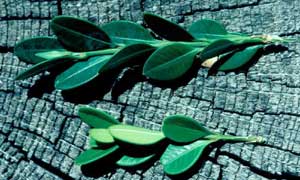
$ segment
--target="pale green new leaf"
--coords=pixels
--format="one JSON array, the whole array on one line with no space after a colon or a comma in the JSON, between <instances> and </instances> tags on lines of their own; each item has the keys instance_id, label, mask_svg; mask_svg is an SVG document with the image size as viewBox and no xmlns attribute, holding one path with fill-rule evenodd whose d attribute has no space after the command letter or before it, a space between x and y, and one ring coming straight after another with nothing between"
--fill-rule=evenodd
<instances>
[{"instance_id":1,"label":"pale green new leaf","mask_svg":"<svg viewBox=\"0 0 300 180\"><path fill-rule=\"evenodd\" d=\"M99 143L109 144L114 142L114 140L112 136L108 130L107 129L103 129L95 128L96 129L91 129L89 132L89 136L94 139Z\"/></svg>"},{"instance_id":2,"label":"pale green new leaf","mask_svg":"<svg viewBox=\"0 0 300 180\"><path fill-rule=\"evenodd\" d=\"M130 144L141 145L152 145L157 143L164 139L165 137L162 132L148 130L148 129L138 127L127 125L123 125L119 124L121 125L114 125L109 127L109 130L112 136L116 139Z\"/></svg>"}]
</instances>

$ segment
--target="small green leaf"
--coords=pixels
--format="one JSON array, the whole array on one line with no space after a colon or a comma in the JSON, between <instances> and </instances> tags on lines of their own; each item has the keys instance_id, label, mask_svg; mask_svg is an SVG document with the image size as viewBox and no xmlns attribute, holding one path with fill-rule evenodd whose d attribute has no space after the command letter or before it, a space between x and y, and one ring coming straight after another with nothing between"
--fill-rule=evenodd
<instances>
[{"instance_id":1,"label":"small green leaf","mask_svg":"<svg viewBox=\"0 0 300 180\"><path fill-rule=\"evenodd\" d=\"M174 175L180 174L186 171L192 167L198 160L207 146L216 141L210 140L199 140L197 141L187 145L181 146L172 145L172 144L168 146L166 150L161 157L160 160L164 168L164 170L167 174Z\"/></svg>"},{"instance_id":2,"label":"small green leaf","mask_svg":"<svg viewBox=\"0 0 300 180\"><path fill-rule=\"evenodd\" d=\"M113 137L111 135L107 129L91 129L89 132L90 137L96 140L97 142L107 144L113 143L114 141Z\"/></svg>"},{"instance_id":3,"label":"small green leaf","mask_svg":"<svg viewBox=\"0 0 300 180\"><path fill-rule=\"evenodd\" d=\"M79 108L78 116L79 115L81 119L81 120L88 124L89 126L97 128L107 128L112 125L119 124L119 121L107 113L103 111L98 110L95 108L90 107L86 106L83 106Z\"/></svg>"},{"instance_id":4,"label":"small green leaf","mask_svg":"<svg viewBox=\"0 0 300 180\"><path fill-rule=\"evenodd\" d=\"M159 16L149 13L144 13L144 20L151 30L160 36L168 40L173 41L193 41L194 39L194 37L188 32L185 29L178 25Z\"/></svg>"},{"instance_id":5,"label":"small green leaf","mask_svg":"<svg viewBox=\"0 0 300 180\"><path fill-rule=\"evenodd\" d=\"M83 152L75 159L75 163L78 165L83 165L88 164L101 159L111 154L116 151L119 147L120 146L115 145L111 147L106 149L89 149Z\"/></svg>"},{"instance_id":6,"label":"small green leaf","mask_svg":"<svg viewBox=\"0 0 300 180\"><path fill-rule=\"evenodd\" d=\"M122 66L128 66L132 64L139 63L137 64L142 64L145 62L136 62L133 60L141 60L145 59L144 56L147 56L155 50L155 48L149 45L145 44L131 44L133 45L128 45L115 54L113 56L105 66L106 69L111 69L118 68Z\"/></svg>"},{"instance_id":7,"label":"small green leaf","mask_svg":"<svg viewBox=\"0 0 300 180\"><path fill-rule=\"evenodd\" d=\"M229 40L223 39L219 40L218 40L212 43L202 50L201 55L200 53L200 58L202 62L208 59L219 55L227 52L231 50L235 47L235 43Z\"/></svg>"},{"instance_id":8,"label":"small green leaf","mask_svg":"<svg viewBox=\"0 0 300 180\"><path fill-rule=\"evenodd\" d=\"M112 136L116 139L130 144L141 145L152 145L157 143L165 138L163 134L161 132L153 131L143 128L131 126L129 125L114 125L109 127L109 130Z\"/></svg>"},{"instance_id":9,"label":"small green leaf","mask_svg":"<svg viewBox=\"0 0 300 180\"><path fill-rule=\"evenodd\" d=\"M213 20L207 19L203 19L195 22L190 26L188 30L194 37L199 38L207 38L207 36L214 35L226 35L227 33L227 32L224 26L218 22Z\"/></svg>"},{"instance_id":10,"label":"small green leaf","mask_svg":"<svg viewBox=\"0 0 300 180\"><path fill-rule=\"evenodd\" d=\"M218 70L223 71L233 70L238 68L244 65L250 61L258 51L260 49L264 46L260 45L256 45L258 46L252 46L240 51L236 52L219 67ZM221 60L219 61L222 61L222 57Z\"/></svg>"},{"instance_id":11,"label":"small green leaf","mask_svg":"<svg viewBox=\"0 0 300 180\"><path fill-rule=\"evenodd\" d=\"M89 147L92 148L98 148L99 146L99 145L95 139L91 138L89 138Z\"/></svg>"},{"instance_id":12,"label":"small green leaf","mask_svg":"<svg viewBox=\"0 0 300 180\"><path fill-rule=\"evenodd\" d=\"M64 51L64 49L62 45L58 42L56 38L46 37L35 37L37 38L32 38L24 40L16 44L14 48L14 54L21 60L25 62L34 64L39 63L43 61L45 61L45 59L37 56L34 54L38 53L50 51Z\"/></svg>"},{"instance_id":13,"label":"small green leaf","mask_svg":"<svg viewBox=\"0 0 300 180\"><path fill-rule=\"evenodd\" d=\"M205 128L202 123L199 122L189 117L187 117L183 115L172 115L164 119L162 129L163 132L166 137L176 142L181 142L179 143L185 142L185 143L194 141L198 139L203 138L208 135L214 134L214 133Z\"/></svg>"},{"instance_id":14,"label":"small green leaf","mask_svg":"<svg viewBox=\"0 0 300 180\"><path fill-rule=\"evenodd\" d=\"M112 46L111 41L108 35L100 28L94 24L88 21L78 18L67 16L57 16L51 21L50 25L54 33L57 37L59 41L63 43L66 48L72 51L91 51L106 48Z\"/></svg>"},{"instance_id":15,"label":"small green leaf","mask_svg":"<svg viewBox=\"0 0 300 180\"><path fill-rule=\"evenodd\" d=\"M118 21L114 21L106 24L101 27L109 36L115 44L127 44L138 43L147 42L155 40L147 29L136 23L128 21L122 20Z\"/></svg>"},{"instance_id":16,"label":"small green leaf","mask_svg":"<svg viewBox=\"0 0 300 180\"><path fill-rule=\"evenodd\" d=\"M125 167L130 167L137 166L144 163L148 161L156 155L154 154L149 155L144 157L134 157L125 155L120 158L116 163L117 165Z\"/></svg>"},{"instance_id":17,"label":"small green leaf","mask_svg":"<svg viewBox=\"0 0 300 180\"><path fill-rule=\"evenodd\" d=\"M72 58L72 52L64 50L60 51L62 50L59 51L55 50L51 50L51 51L36 53L35 55L38 57L42 58L46 60L49 60L61 58Z\"/></svg>"},{"instance_id":18,"label":"small green leaf","mask_svg":"<svg viewBox=\"0 0 300 180\"><path fill-rule=\"evenodd\" d=\"M53 58L55 59L46 60L32 66L26 70L20 73L15 79L18 80L22 80L33 76L38 74L42 72L50 69L65 63L72 61L72 59L66 58L60 59L62 58Z\"/></svg>"},{"instance_id":19,"label":"small green leaf","mask_svg":"<svg viewBox=\"0 0 300 180\"><path fill-rule=\"evenodd\" d=\"M99 72L103 71L103 69L104 65L108 62L111 57L110 55L106 55L102 56L97 56L89 58L87 61L82 61L75 64L71 67L56 77L55 83L55 87L56 89L65 90L72 89L80 86L92 80L96 77L97 77Z\"/></svg>"},{"instance_id":20,"label":"small green leaf","mask_svg":"<svg viewBox=\"0 0 300 180\"><path fill-rule=\"evenodd\" d=\"M174 44L167 45L157 49L147 60L144 65L143 72L144 75L150 78L158 80L172 80L177 78L181 76L187 72L191 67L193 63L195 55L197 54L199 50L184 44L178 43L172 43Z\"/></svg>"}]
</instances>

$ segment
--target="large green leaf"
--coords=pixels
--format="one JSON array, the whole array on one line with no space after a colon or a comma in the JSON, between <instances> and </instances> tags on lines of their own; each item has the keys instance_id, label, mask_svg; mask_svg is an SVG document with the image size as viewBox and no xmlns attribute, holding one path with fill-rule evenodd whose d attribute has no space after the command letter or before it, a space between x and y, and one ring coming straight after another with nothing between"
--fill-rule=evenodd
<instances>
[{"instance_id":1,"label":"large green leaf","mask_svg":"<svg viewBox=\"0 0 300 180\"><path fill-rule=\"evenodd\" d=\"M58 42L56 38L46 37L35 37L37 38L32 38L24 40L16 44L14 48L14 53L19 59L28 63L30 63L34 64L39 63L46 60L43 58L39 57L35 55L37 53L51 51L64 51L64 49L62 45Z\"/></svg>"},{"instance_id":2,"label":"large green leaf","mask_svg":"<svg viewBox=\"0 0 300 180\"><path fill-rule=\"evenodd\" d=\"M181 76L187 72L191 67L193 63L195 55L197 54L199 50L184 44L180 43L172 43L174 44L167 45L157 49L147 60L144 65L143 72L144 75L150 78L158 80L172 80L177 78Z\"/></svg>"},{"instance_id":3,"label":"large green leaf","mask_svg":"<svg viewBox=\"0 0 300 180\"><path fill-rule=\"evenodd\" d=\"M126 167L130 167L137 166L144 163L148 161L156 155L154 154L149 155L144 157L134 157L125 155L120 158L116 163L117 165Z\"/></svg>"},{"instance_id":4,"label":"large green leaf","mask_svg":"<svg viewBox=\"0 0 300 180\"><path fill-rule=\"evenodd\" d=\"M89 58L87 61L78 62L68 69L56 77L55 84L55 88L58 89L62 90L66 90L78 87L92 80L99 75L97 74L102 71L104 66L109 60L112 57L109 55L105 55L103 56L97 56Z\"/></svg>"},{"instance_id":5,"label":"large green leaf","mask_svg":"<svg viewBox=\"0 0 300 180\"><path fill-rule=\"evenodd\" d=\"M144 128L136 127L128 125L112 125L114 126L110 126L109 129L110 132L114 138L119 140L130 144L141 145L152 145L156 143L157 143L165 138L163 134L163 133L156 131L152 131Z\"/></svg>"},{"instance_id":6,"label":"large green leaf","mask_svg":"<svg viewBox=\"0 0 300 180\"><path fill-rule=\"evenodd\" d=\"M162 129L163 132L166 137L176 142L189 142L194 141L198 139L203 138L208 135L214 134L214 133L205 128L201 123L189 117L188 117L181 115L172 115L164 119Z\"/></svg>"},{"instance_id":7,"label":"large green leaf","mask_svg":"<svg viewBox=\"0 0 300 180\"><path fill-rule=\"evenodd\" d=\"M204 150L207 146L216 141L210 140L199 140L195 142L194 143L182 146L172 145L172 144L168 146L166 150L163 154L160 159L160 161L162 164L166 173L172 175L177 175L182 173L186 171L192 167L195 164L202 154Z\"/></svg>"},{"instance_id":8,"label":"large green leaf","mask_svg":"<svg viewBox=\"0 0 300 180\"><path fill-rule=\"evenodd\" d=\"M75 163L78 165L83 165L91 163L97 160L99 160L111 154L116 151L119 147L118 145L115 145L106 149L89 149L83 152L75 159Z\"/></svg>"},{"instance_id":9,"label":"large green leaf","mask_svg":"<svg viewBox=\"0 0 300 180\"><path fill-rule=\"evenodd\" d=\"M110 133L107 129L103 129L95 128L96 129L91 129L89 132L89 136L94 139L98 142L100 143L109 144L114 142L114 140Z\"/></svg>"},{"instance_id":10,"label":"large green leaf","mask_svg":"<svg viewBox=\"0 0 300 180\"><path fill-rule=\"evenodd\" d=\"M218 40L212 43L202 50L201 55L200 53L200 58L202 62L210 58L214 57L232 50L235 46L236 44L233 42L229 40L223 39L219 40Z\"/></svg>"},{"instance_id":11,"label":"large green leaf","mask_svg":"<svg viewBox=\"0 0 300 180\"><path fill-rule=\"evenodd\" d=\"M122 20L118 21L114 21L106 24L101 27L109 36L115 44L129 44L136 43L147 42L155 40L147 29L136 23L128 21Z\"/></svg>"},{"instance_id":12,"label":"large green leaf","mask_svg":"<svg viewBox=\"0 0 300 180\"><path fill-rule=\"evenodd\" d=\"M233 52L234 54L221 65L219 66L218 70L224 71L233 70L237 69L237 68L241 67L250 61L255 55L258 51L260 49L264 46L261 45L256 45L258 46L251 46L242 50L237 52ZM219 60L222 61L222 58Z\"/></svg>"},{"instance_id":13,"label":"large green leaf","mask_svg":"<svg viewBox=\"0 0 300 180\"><path fill-rule=\"evenodd\" d=\"M153 31L160 36L168 40L173 41L193 41L194 39L194 37L188 32L180 26L159 16L149 13L144 13L144 17L143 17L145 22L152 31Z\"/></svg>"},{"instance_id":14,"label":"large green leaf","mask_svg":"<svg viewBox=\"0 0 300 180\"><path fill-rule=\"evenodd\" d=\"M129 45L123 48L115 54L113 56L105 66L106 69L111 69L118 68L122 66L126 66L136 63L141 64L145 63L143 61L139 62L136 62L136 60L142 60L146 58L143 56L149 56L155 49L155 48L149 45L145 44L131 44L133 45Z\"/></svg>"},{"instance_id":15,"label":"large green leaf","mask_svg":"<svg viewBox=\"0 0 300 180\"><path fill-rule=\"evenodd\" d=\"M90 22L82 19L68 16L57 16L51 21L50 26L60 42L62 42L65 47L73 51L89 51L101 49L106 48L112 46L111 41L109 37L101 28Z\"/></svg>"},{"instance_id":16,"label":"large green leaf","mask_svg":"<svg viewBox=\"0 0 300 180\"><path fill-rule=\"evenodd\" d=\"M227 32L224 26L218 22L213 20L207 19L203 19L195 22L190 26L188 30L194 37L199 38L207 38L207 36L210 37L210 35L226 35L227 33Z\"/></svg>"},{"instance_id":17,"label":"large green leaf","mask_svg":"<svg viewBox=\"0 0 300 180\"><path fill-rule=\"evenodd\" d=\"M94 108L86 106L83 106L79 108L78 114L82 121L83 121L89 125L89 126L97 128L107 128L112 125L119 124L119 121L107 113L103 111L98 110Z\"/></svg>"},{"instance_id":18,"label":"large green leaf","mask_svg":"<svg viewBox=\"0 0 300 180\"><path fill-rule=\"evenodd\" d=\"M20 73L15 79L18 80L27 79L25 78L31 77L38 74L42 72L50 69L65 63L72 61L72 59L66 58L53 58L55 59L45 60L47 61L42 61L39 63L32 66L26 70Z\"/></svg>"}]
</instances>

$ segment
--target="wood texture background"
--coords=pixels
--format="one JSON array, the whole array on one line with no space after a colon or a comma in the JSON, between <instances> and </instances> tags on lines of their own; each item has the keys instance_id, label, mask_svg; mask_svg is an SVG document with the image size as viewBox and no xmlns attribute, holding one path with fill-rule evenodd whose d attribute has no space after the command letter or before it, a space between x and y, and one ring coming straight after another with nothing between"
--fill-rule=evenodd
<instances>
[{"instance_id":1,"label":"wood texture background","mask_svg":"<svg viewBox=\"0 0 300 180\"><path fill-rule=\"evenodd\" d=\"M70 15L85 18L99 24L120 19L132 20L141 23L141 15L143 11L153 12L186 26L196 19L203 18L212 18L221 21L229 30L254 34L268 33L293 37L300 37L300 1L296 0L190 0L84 0L0 0L0 167L0 179L94 179L81 173L80 168L73 163L74 158L83 150L87 148L88 140L87 134L89 127L81 122L76 115L79 99L88 95L91 91L100 96L92 101L88 101L91 106L104 109L123 122L151 129L160 129L162 120L166 115L178 113L190 116L204 123L210 128L221 133L237 135L259 135L267 138L266 145L238 144L227 144L209 154L207 159L190 178L195 179L254 179L300 179L300 69L300 45L293 43L287 44L289 51L267 55L259 59L258 63L251 67L248 73L222 73L207 77L207 69L200 69L196 77L190 80L186 85L174 90L157 86L145 81L134 83L133 87L128 89L116 99L103 88L109 85L109 80L97 81L97 86L66 96L60 91L52 90L53 76L45 74L23 81L14 81L15 76L30 65L19 61L12 53L15 43L23 39L37 36L52 35L49 25L49 20L56 15ZM170 179L163 173L161 164L157 162L150 167L135 171L130 171L120 168L101 174L100 179ZM136 74L127 73L128 81L136 78ZM101 170L105 164L96 168Z\"/></svg>"}]
</instances>

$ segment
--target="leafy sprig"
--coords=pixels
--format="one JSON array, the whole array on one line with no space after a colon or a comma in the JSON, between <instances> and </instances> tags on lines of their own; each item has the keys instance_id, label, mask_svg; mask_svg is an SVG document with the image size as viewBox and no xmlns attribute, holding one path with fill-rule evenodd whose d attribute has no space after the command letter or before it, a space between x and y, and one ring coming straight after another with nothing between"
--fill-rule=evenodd
<instances>
[{"instance_id":1,"label":"leafy sprig","mask_svg":"<svg viewBox=\"0 0 300 180\"><path fill-rule=\"evenodd\" d=\"M193 166L203 154L208 146L213 146L213 143L221 141L226 142L236 142L261 143L265 140L261 137L254 136L244 137L227 135L223 135L209 130L201 123L189 117L178 115L169 116L163 120L162 131L154 131L121 123L105 112L86 106L82 106L79 110L79 115L82 120L93 128L89 131L90 141L90 149L83 152L75 159L75 163L79 165L85 165L96 161L100 161L105 158L109 158L116 154L121 155L120 158L115 161L115 164L122 167L132 167L140 165L152 159L161 155L160 161L163 166L166 173L172 175L177 175L185 172ZM142 147L142 149L138 156L136 156L125 151L123 151L129 147L138 148ZM160 145L164 141L166 146Z\"/></svg>"},{"instance_id":2,"label":"leafy sprig","mask_svg":"<svg viewBox=\"0 0 300 180\"><path fill-rule=\"evenodd\" d=\"M251 60L257 52L267 44L278 42L290 41L277 36L251 36L239 33L228 32L223 25L213 20L203 19L195 22L186 30L182 27L172 22L150 13L145 13L143 17L148 29L134 22L121 20L112 22L99 26L83 19L67 16L57 16L51 20L50 26L56 37L36 37L19 42L15 47L15 54L24 62L35 64L21 73L15 78L19 80L31 77L40 73L63 65L72 61L73 65L57 76L55 82L56 89L66 90L75 88L89 82L96 77L104 73L115 69L127 67L134 65L143 66L143 75L148 78L163 81L168 81L176 79L185 74L191 67L200 64L205 67L214 68L221 71L228 71L240 68Z\"/></svg>"}]
</instances>

